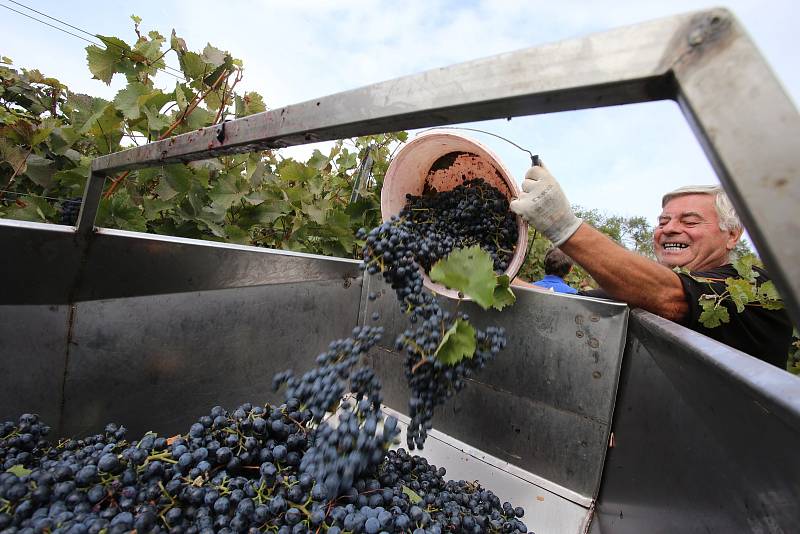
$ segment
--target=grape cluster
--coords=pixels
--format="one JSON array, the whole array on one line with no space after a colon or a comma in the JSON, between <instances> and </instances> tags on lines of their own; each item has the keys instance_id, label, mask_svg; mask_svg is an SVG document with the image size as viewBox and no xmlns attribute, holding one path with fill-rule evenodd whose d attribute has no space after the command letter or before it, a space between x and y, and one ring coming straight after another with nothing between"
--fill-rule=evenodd
<instances>
[{"instance_id":1,"label":"grape cluster","mask_svg":"<svg viewBox=\"0 0 800 534\"><path fill-rule=\"evenodd\" d=\"M66 439L53 444L46 440L47 428L35 415L25 414L16 422L0 423L0 460L6 471L0 473L0 531L4 534L37 532L94 533L151 532L219 533L271 531L281 534L324 532L329 534L386 532L424 534L448 532L526 532L521 509L515 509L475 483L444 481L445 472L402 450L383 453L376 468L355 477L348 490L335 499L328 499L318 481L300 468L314 447L314 434L319 431L309 410L301 409L294 400L277 407L245 404L230 413L219 406L193 424L187 434L166 439L150 432L130 443L124 440L125 428L109 423L103 433L81 439ZM349 425L347 410L338 428ZM384 425L383 433L394 433Z\"/></svg>"},{"instance_id":2,"label":"grape cluster","mask_svg":"<svg viewBox=\"0 0 800 534\"><path fill-rule=\"evenodd\" d=\"M407 195L407 204L400 214L368 232L362 228L357 236L364 240L362 269L372 275L380 273L395 292L401 307L414 327L403 332L396 340L396 351L405 352L404 369L410 390L409 413L411 418L406 443L409 449L422 448L432 425L433 410L464 387L466 378L485 367L507 343L503 327L490 327L476 332L477 349L474 357L465 359L453 365L446 365L434 356L444 335L458 319L469 320L464 312L449 313L443 310L436 297L423 290L422 270L427 271L437 261L445 257L456 248L478 245L490 253L496 270L501 271L506 268L518 235L515 218L508 208L508 201L498 190L482 179L468 180L450 191L442 192L431 190L420 196Z\"/></svg>"},{"instance_id":3,"label":"grape cluster","mask_svg":"<svg viewBox=\"0 0 800 534\"><path fill-rule=\"evenodd\" d=\"M509 209L508 199L497 189L484 180L476 178L465 182L448 191L438 192L434 189L427 191L420 196L406 195L407 204L399 216L411 223L417 236L421 239L417 256L417 260L427 272L436 261L449 255L452 250L477 245L489 253L493 260L495 269L501 272L506 271L518 237L518 229L515 216Z\"/></svg>"},{"instance_id":4,"label":"grape cluster","mask_svg":"<svg viewBox=\"0 0 800 534\"><path fill-rule=\"evenodd\" d=\"M76 225L82 202L82 197L76 197L68 199L62 201L59 209L60 215L59 224L72 226Z\"/></svg>"},{"instance_id":5,"label":"grape cluster","mask_svg":"<svg viewBox=\"0 0 800 534\"><path fill-rule=\"evenodd\" d=\"M372 472L381 463L386 452L394 442L398 433L396 418L384 418L380 408L382 402L381 385L371 368L361 365L361 357L381 339L383 327L355 327L351 338L333 341L327 351L316 357L317 366L296 378L290 370L276 374L273 380L273 389L286 385L285 397L297 402L310 412L312 422L318 425L314 433L312 442L300 465L300 472L309 474L317 483L314 490L317 495L332 499L351 488L356 478L365 473ZM355 396L356 402L340 402L344 394L349 392ZM335 413L337 418L325 420L326 416Z\"/></svg>"}]
</instances>

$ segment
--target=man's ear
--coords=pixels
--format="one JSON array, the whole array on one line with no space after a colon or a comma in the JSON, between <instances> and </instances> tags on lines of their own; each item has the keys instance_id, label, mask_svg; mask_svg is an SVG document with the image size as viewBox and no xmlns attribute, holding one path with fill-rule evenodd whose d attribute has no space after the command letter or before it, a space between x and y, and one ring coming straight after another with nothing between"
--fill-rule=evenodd
<instances>
[{"instance_id":1,"label":"man's ear","mask_svg":"<svg viewBox=\"0 0 800 534\"><path fill-rule=\"evenodd\" d=\"M743 234L743 229L736 230L729 230L726 242L726 249L730 251L733 250Z\"/></svg>"}]
</instances>

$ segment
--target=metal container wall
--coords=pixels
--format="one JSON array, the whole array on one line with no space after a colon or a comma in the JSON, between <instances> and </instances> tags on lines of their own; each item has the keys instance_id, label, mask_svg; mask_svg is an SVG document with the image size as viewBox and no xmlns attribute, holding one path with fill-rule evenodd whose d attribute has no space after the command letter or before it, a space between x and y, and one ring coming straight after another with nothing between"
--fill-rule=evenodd
<instances>
[{"instance_id":1,"label":"metal container wall","mask_svg":"<svg viewBox=\"0 0 800 534\"><path fill-rule=\"evenodd\" d=\"M797 445L800 441L800 414L799 378L692 331L638 309L632 313L613 428L615 446L609 450L592 533L726 533L730 532L781 533L796 532L800 523L800 464L797 460Z\"/></svg>"},{"instance_id":2,"label":"metal container wall","mask_svg":"<svg viewBox=\"0 0 800 534\"><path fill-rule=\"evenodd\" d=\"M216 404L234 407L237 403L274 401L270 378L285 368L306 369L331 340L347 336L357 323L361 289L357 262L293 253L126 232L98 231L88 249L59 226L0 220L0 248L15 252L16 262L3 265L12 280L42 279L10 286L0 307L0 416L5 420L29 411L41 414L54 428L57 435L86 435L113 421L126 425L134 436L151 429L163 433L185 431L193 421ZM54 255L61 267L41 260Z\"/></svg>"}]
</instances>

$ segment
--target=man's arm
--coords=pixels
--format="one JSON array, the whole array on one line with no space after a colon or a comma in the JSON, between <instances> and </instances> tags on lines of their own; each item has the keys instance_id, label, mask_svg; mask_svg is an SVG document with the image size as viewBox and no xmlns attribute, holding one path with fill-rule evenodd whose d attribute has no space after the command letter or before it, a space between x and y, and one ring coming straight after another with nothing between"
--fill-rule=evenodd
<instances>
[{"instance_id":1,"label":"man's arm","mask_svg":"<svg viewBox=\"0 0 800 534\"><path fill-rule=\"evenodd\" d=\"M558 182L542 164L531 167L526 174L522 186L524 193L510 203L510 209L521 216L588 271L610 296L674 321L684 321L689 311L679 276L669 269L635 253L628 251L597 230L582 222L574 213Z\"/></svg>"},{"instance_id":2,"label":"man's arm","mask_svg":"<svg viewBox=\"0 0 800 534\"><path fill-rule=\"evenodd\" d=\"M638 254L627 250L588 224L583 223L577 229L559 248L584 268L610 296L668 319L679 322L686 318L689 309L685 299L683 287L677 274L668 268Z\"/></svg>"}]
</instances>

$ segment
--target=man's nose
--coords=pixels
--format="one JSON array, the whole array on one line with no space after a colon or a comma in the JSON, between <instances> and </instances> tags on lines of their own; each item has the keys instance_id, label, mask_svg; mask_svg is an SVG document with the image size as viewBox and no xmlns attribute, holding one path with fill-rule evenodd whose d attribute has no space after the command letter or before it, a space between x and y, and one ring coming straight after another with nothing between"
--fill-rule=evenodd
<instances>
[{"instance_id":1,"label":"man's nose","mask_svg":"<svg viewBox=\"0 0 800 534\"><path fill-rule=\"evenodd\" d=\"M662 232L667 233L678 233L681 229L680 222L673 219L672 219L663 224L661 227Z\"/></svg>"}]
</instances>

